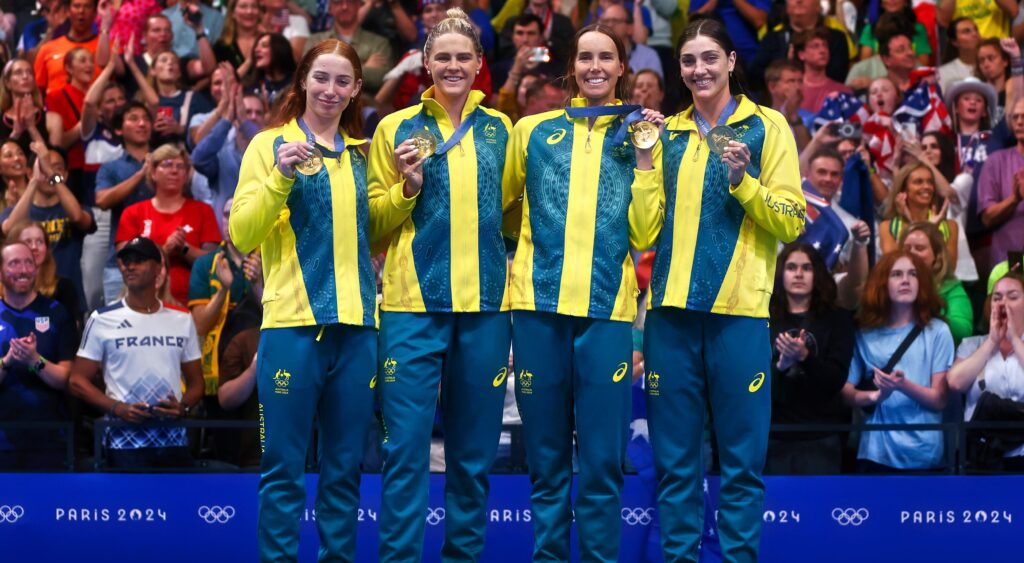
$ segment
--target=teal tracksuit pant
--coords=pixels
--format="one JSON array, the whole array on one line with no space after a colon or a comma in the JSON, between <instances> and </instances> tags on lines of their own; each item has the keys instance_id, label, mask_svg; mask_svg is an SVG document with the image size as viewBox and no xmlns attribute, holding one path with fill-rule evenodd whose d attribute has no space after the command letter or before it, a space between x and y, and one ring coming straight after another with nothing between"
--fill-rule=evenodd
<instances>
[{"instance_id":1,"label":"teal tracksuit pant","mask_svg":"<svg viewBox=\"0 0 1024 563\"><path fill-rule=\"evenodd\" d=\"M382 562L411 562L421 560L428 504L430 439L440 391L446 467L445 496L445 539L441 554L444 561L478 561L483 550L487 518L488 475L496 454L501 430L511 336L509 312L468 313L418 313L382 312L379 347L378 390L384 422L382 496L379 524L379 555Z\"/></svg>"},{"instance_id":2,"label":"teal tracksuit pant","mask_svg":"<svg viewBox=\"0 0 1024 563\"><path fill-rule=\"evenodd\" d=\"M514 367L517 375L516 394L523 425L524 442L532 487L532 518L535 537L533 561L570 561L570 529L575 515L582 561L617 562L619 553L623 470L631 410L632 337L630 324L625 322L574 317L543 312L515 311L513 326ZM573 476L572 451L574 429L576 433L579 462L579 477L574 513L571 492Z\"/></svg>"},{"instance_id":3,"label":"teal tracksuit pant","mask_svg":"<svg viewBox=\"0 0 1024 563\"><path fill-rule=\"evenodd\" d=\"M706 404L710 405L717 440L722 480L717 521L723 558L728 563L752 563L757 561L763 512L764 486L762 478L770 421L770 336L767 319L733 316L662 307L647 312L644 340L648 425L659 482L658 507L666 562L697 562L704 515L702 441Z\"/></svg>"},{"instance_id":4,"label":"teal tracksuit pant","mask_svg":"<svg viewBox=\"0 0 1024 563\"><path fill-rule=\"evenodd\" d=\"M354 561L359 497L360 468L368 426L372 418L373 378L376 367L377 331L372 327L333 325L265 329L261 331L257 360L257 386L260 405L261 439L263 450L259 488L258 540L261 562L297 562L299 535L299 521L306 503L305 464L314 418L318 421L320 474L315 507L320 543L319 562Z\"/></svg>"}]
</instances>

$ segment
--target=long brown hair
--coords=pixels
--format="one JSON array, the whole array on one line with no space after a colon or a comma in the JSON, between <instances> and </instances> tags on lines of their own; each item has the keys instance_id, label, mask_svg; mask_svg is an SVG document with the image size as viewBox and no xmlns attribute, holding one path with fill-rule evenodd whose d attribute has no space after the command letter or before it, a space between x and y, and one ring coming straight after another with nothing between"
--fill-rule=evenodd
<instances>
[{"instance_id":1,"label":"long brown hair","mask_svg":"<svg viewBox=\"0 0 1024 563\"><path fill-rule=\"evenodd\" d=\"M46 230L41 223L32 221L21 221L12 226L5 239L10 242L19 241L22 233L29 228L38 228L42 234L42 238L46 248L45 258L42 264L37 265L37 273L35 287L36 291L47 297L53 297L57 287L58 279L55 260ZM3 290L0 284L0 296Z\"/></svg>"},{"instance_id":2,"label":"long brown hair","mask_svg":"<svg viewBox=\"0 0 1024 563\"><path fill-rule=\"evenodd\" d=\"M579 96L580 92L575 75L575 62L578 55L580 38L586 33L595 32L605 35L613 41L616 49L619 62L623 67L623 74L617 80L614 91L614 98L625 102L629 99L631 79L630 79L629 62L624 44L614 32L609 27L595 23L581 28L575 35L571 55L568 61L565 80L567 85L570 99Z\"/></svg>"},{"instance_id":3,"label":"long brown hair","mask_svg":"<svg viewBox=\"0 0 1024 563\"><path fill-rule=\"evenodd\" d=\"M302 116L306 108L306 100L305 81L317 56L329 54L337 54L348 60L353 67L354 79L361 81L363 77L360 59L353 48L345 42L335 39L329 39L321 42L307 52L300 61L293 81L286 91L267 127L278 127ZM360 95L352 96L347 106L342 113L339 128L349 137L355 139L363 139L363 128L362 107Z\"/></svg>"},{"instance_id":4,"label":"long brown hair","mask_svg":"<svg viewBox=\"0 0 1024 563\"><path fill-rule=\"evenodd\" d=\"M888 324L892 303L889 295L888 280L895 263L901 258L909 258L918 273L917 277L919 288L913 307L913 315L915 323L925 325L935 318L940 318L944 303L937 293L934 280L927 267L921 259L905 250L897 249L882 256L868 275L858 317L859 326L864 329L882 328Z\"/></svg>"}]
</instances>

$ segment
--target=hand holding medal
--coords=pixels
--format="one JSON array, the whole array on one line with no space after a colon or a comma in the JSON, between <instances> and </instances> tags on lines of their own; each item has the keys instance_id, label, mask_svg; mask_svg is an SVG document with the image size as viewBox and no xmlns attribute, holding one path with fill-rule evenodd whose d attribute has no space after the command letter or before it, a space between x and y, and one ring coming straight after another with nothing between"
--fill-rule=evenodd
<instances>
[{"instance_id":1,"label":"hand holding medal","mask_svg":"<svg viewBox=\"0 0 1024 563\"><path fill-rule=\"evenodd\" d=\"M303 141L282 143L277 150L278 169L286 178L294 178L296 171L305 174L316 174L323 166L323 158L321 153L313 144Z\"/></svg>"},{"instance_id":2,"label":"hand holding medal","mask_svg":"<svg viewBox=\"0 0 1024 563\"><path fill-rule=\"evenodd\" d=\"M636 149L645 151L651 149L658 141L665 121L663 115L658 111L644 108L641 112L642 114L642 119L634 121L630 127L630 135L632 143Z\"/></svg>"},{"instance_id":3,"label":"hand holding medal","mask_svg":"<svg viewBox=\"0 0 1024 563\"><path fill-rule=\"evenodd\" d=\"M396 167L405 180L404 194L406 198L411 198L420 192L423 182L423 163L435 153L437 144L435 136L424 128L416 131L408 138L396 147L394 153ZM432 138L434 147L429 146Z\"/></svg>"},{"instance_id":4,"label":"hand holding medal","mask_svg":"<svg viewBox=\"0 0 1024 563\"><path fill-rule=\"evenodd\" d=\"M729 168L729 182L731 186L735 186L742 182L746 170L751 160L751 154L749 149L746 144L733 138L725 140L724 146L721 146L721 156L722 162ZM709 134L709 145L711 142L711 137L715 132L714 128Z\"/></svg>"}]
</instances>

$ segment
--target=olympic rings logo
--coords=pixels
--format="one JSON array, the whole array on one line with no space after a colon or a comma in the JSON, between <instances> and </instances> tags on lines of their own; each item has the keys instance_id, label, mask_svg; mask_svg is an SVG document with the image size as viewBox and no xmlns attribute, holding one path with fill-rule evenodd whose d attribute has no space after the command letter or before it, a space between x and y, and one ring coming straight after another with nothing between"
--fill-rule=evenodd
<instances>
[{"instance_id":1,"label":"olympic rings logo","mask_svg":"<svg viewBox=\"0 0 1024 563\"><path fill-rule=\"evenodd\" d=\"M621 518L627 525L634 526L645 526L651 524L653 520L653 508L645 508L647 509L636 507L638 508L621 508Z\"/></svg>"},{"instance_id":2,"label":"olympic rings logo","mask_svg":"<svg viewBox=\"0 0 1024 563\"><path fill-rule=\"evenodd\" d=\"M25 512L24 508L20 505L15 505L11 506L5 505L0 505L0 523L15 523L23 517Z\"/></svg>"},{"instance_id":3,"label":"olympic rings logo","mask_svg":"<svg viewBox=\"0 0 1024 563\"><path fill-rule=\"evenodd\" d=\"M439 525L445 518L446 514L446 510L442 506L437 508L428 508L427 512L426 521L429 525L434 526Z\"/></svg>"},{"instance_id":4,"label":"olympic rings logo","mask_svg":"<svg viewBox=\"0 0 1024 563\"><path fill-rule=\"evenodd\" d=\"M236 512L233 506L204 506L199 507L197 511L198 516L208 524L225 524L235 516Z\"/></svg>"},{"instance_id":5,"label":"olympic rings logo","mask_svg":"<svg viewBox=\"0 0 1024 563\"><path fill-rule=\"evenodd\" d=\"M869 511L865 508L837 508L832 509L831 517L841 526L859 526L869 518Z\"/></svg>"}]
</instances>

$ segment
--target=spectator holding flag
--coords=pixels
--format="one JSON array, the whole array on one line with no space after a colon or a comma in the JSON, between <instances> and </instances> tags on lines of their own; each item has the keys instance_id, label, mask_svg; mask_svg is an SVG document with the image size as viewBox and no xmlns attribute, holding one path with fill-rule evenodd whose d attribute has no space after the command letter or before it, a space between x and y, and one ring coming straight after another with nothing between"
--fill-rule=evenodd
<instances>
[{"instance_id":1,"label":"spectator holding flag","mask_svg":"<svg viewBox=\"0 0 1024 563\"><path fill-rule=\"evenodd\" d=\"M808 174L803 183L803 192L808 205L804 231L796 241L814 248L825 262L828 270L833 270L841 262L845 263L849 259L850 251L851 230L857 232L863 243L867 242L870 236L870 230L864 222L859 220L842 208L833 204L836 195L842 186L844 164L841 156L832 148L821 148L810 157Z\"/></svg>"}]
</instances>

